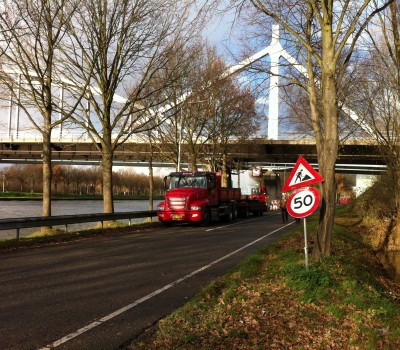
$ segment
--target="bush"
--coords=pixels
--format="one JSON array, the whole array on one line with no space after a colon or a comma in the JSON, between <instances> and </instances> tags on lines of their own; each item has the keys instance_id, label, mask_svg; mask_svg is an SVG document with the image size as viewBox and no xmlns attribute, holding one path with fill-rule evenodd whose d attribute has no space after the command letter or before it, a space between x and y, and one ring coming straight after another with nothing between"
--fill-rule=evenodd
<instances>
[{"instance_id":1,"label":"bush","mask_svg":"<svg viewBox=\"0 0 400 350\"><path fill-rule=\"evenodd\" d=\"M386 174L377 178L376 183L368 189L361 195L355 203L355 209L363 214L364 218L379 219L377 220L388 219L391 217L392 210L390 209L395 207L394 202L393 189L393 185L390 177Z\"/></svg>"}]
</instances>

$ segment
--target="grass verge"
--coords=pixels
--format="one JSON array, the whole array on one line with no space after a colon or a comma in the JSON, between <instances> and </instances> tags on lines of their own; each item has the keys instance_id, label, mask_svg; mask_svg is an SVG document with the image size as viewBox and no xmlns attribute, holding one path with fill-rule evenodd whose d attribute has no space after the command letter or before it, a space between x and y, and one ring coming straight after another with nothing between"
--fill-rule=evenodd
<instances>
[{"instance_id":1,"label":"grass verge","mask_svg":"<svg viewBox=\"0 0 400 350\"><path fill-rule=\"evenodd\" d=\"M375 256L353 230L360 218L353 213L343 211L338 213L334 230L333 255L318 262L312 260L308 269L304 267L303 234L302 225L297 225L289 238L267 246L256 254L249 257L228 274L212 283L188 303L158 323L156 332L131 344L127 349L214 349L386 349L400 349L400 304L397 298L399 288L385 277L385 273ZM308 219L308 233L315 232L316 222Z\"/></svg>"}]
</instances>

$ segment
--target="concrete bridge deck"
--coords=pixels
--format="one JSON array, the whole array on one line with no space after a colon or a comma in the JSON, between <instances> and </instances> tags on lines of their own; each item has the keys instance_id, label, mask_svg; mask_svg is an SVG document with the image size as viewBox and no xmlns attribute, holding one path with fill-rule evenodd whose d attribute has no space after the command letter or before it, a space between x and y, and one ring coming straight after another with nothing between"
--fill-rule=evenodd
<instances>
[{"instance_id":1,"label":"concrete bridge deck","mask_svg":"<svg viewBox=\"0 0 400 350\"><path fill-rule=\"evenodd\" d=\"M229 158L237 162L252 164L295 163L300 154L310 163L317 163L315 140L277 140L257 139L243 142L231 142L229 146ZM65 139L61 140L56 140L52 143L53 155L53 160L78 164L88 164L101 161L101 153L93 142L89 139L72 140ZM376 142L363 140L349 140L340 146L338 163L347 165L360 164L374 166L380 166L385 165L380 155ZM32 139L6 140L0 138L0 163L37 162L41 160L42 146L41 141ZM147 164L150 158L150 149L148 143L138 138L132 138L116 150L114 157L115 162L121 165L138 165L142 163ZM153 160L158 163L169 162L162 154L156 150L153 154ZM183 159L185 157L185 146L183 143L182 148Z\"/></svg>"}]
</instances>

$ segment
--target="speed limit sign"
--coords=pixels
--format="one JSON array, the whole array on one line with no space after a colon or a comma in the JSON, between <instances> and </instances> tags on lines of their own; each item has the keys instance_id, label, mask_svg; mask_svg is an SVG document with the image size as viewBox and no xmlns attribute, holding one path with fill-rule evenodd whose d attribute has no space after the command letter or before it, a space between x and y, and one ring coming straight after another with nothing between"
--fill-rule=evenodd
<instances>
[{"instance_id":1,"label":"speed limit sign","mask_svg":"<svg viewBox=\"0 0 400 350\"><path fill-rule=\"evenodd\" d=\"M320 196L318 191L314 188L306 188L300 189L289 196L287 203L287 210L289 214L293 217L298 218L303 218L311 214L315 211L318 206L320 202Z\"/></svg>"}]
</instances>

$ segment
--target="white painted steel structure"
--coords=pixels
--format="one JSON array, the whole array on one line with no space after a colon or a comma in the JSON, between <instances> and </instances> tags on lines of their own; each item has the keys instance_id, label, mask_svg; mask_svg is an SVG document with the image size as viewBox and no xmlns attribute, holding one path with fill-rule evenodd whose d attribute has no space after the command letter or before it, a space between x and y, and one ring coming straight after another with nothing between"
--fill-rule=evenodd
<instances>
[{"instance_id":1,"label":"white painted steel structure","mask_svg":"<svg viewBox=\"0 0 400 350\"><path fill-rule=\"evenodd\" d=\"M282 46L280 42L279 24L272 27L272 36L270 45L262 50L229 68L221 75L220 79L235 74L243 70L255 62L267 56L270 56L270 81L268 103L269 108L268 115L268 128L267 135L269 140L278 140L279 134L278 126L279 124L279 81L280 77L279 62L281 58L285 59L288 63L306 77L308 77L307 70L294 59ZM10 98L7 109L8 121L7 132L0 132L0 142L8 142L29 140L41 141L41 136L39 132L32 128L21 133L20 120L20 107ZM59 141L65 141L70 139L74 142L86 142L86 140L90 140L84 133L73 135L69 132L64 134L62 124L58 129L58 133L53 133L52 139ZM372 129L363 121L349 108L343 107L344 111L369 134L373 135ZM156 111L150 111L150 113L162 113L176 106L173 104L169 104ZM8 69L10 74L19 74L18 79L18 94L20 90L21 76L17 71ZM177 98L179 104L189 97L191 93L187 93ZM116 102L123 103L127 101L124 97L116 95L114 98ZM60 91L60 102L62 105L63 97L63 90L61 86ZM95 94L99 93L97 88L90 87ZM69 84L73 83L68 80Z\"/></svg>"}]
</instances>

